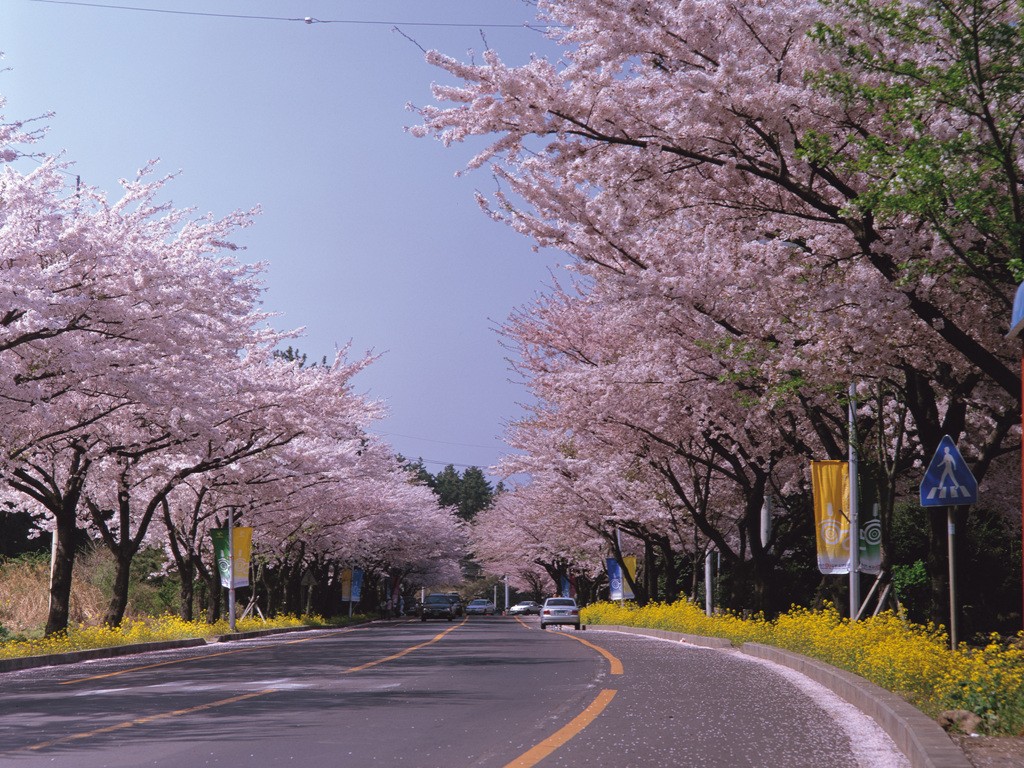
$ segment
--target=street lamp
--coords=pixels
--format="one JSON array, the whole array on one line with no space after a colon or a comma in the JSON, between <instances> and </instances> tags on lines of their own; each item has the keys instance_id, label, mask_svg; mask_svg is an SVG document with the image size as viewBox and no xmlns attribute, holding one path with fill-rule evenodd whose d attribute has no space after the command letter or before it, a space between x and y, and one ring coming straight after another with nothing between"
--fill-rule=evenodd
<instances>
[{"instance_id":1,"label":"street lamp","mask_svg":"<svg viewBox=\"0 0 1024 768\"><path fill-rule=\"evenodd\" d=\"M1024 330L1024 282L1017 289L1013 304L1011 324L1007 337L1013 339L1018 338ZM1021 373L1022 389L1021 393L1022 409L1022 523L1021 532L1022 554L1022 589L1024 589L1024 354L1021 356ZM1024 602L1022 602L1022 625L1024 625Z\"/></svg>"}]
</instances>

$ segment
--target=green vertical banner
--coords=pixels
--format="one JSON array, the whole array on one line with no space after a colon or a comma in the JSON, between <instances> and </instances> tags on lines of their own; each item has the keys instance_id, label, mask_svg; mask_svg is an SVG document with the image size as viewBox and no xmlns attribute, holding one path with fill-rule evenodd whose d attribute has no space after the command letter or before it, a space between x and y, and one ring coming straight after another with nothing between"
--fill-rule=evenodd
<instances>
[{"instance_id":1,"label":"green vertical banner","mask_svg":"<svg viewBox=\"0 0 1024 768\"><path fill-rule=\"evenodd\" d=\"M248 578L251 553L252 527L237 527L232 529L233 534L230 548L228 540L227 529L223 528L211 530L211 537L213 541L217 565L222 587L233 588L248 586L249 582ZM233 561L230 553L233 548Z\"/></svg>"},{"instance_id":2,"label":"green vertical banner","mask_svg":"<svg viewBox=\"0 0 1024 768\"><path fill-rule=\"evenodd\" d=\"M351 593L351 598L352 602L359 602L361 598L361 593L363 581L363 570L359 568L355 568L352 572Z\"/></svg>"},{"instance_id":3,"label":"green vertical banner","mask_svg":"<svg viewBox=\"0 0 1024 768\"><path fill-rule=\"evenodd\" d=\"M881 545L882 531L879 507L879 503L875 503L870 506L870 513L862 506L860 518L859 547L859 572L876 575L880 572L881 564Z\"/></svg>"}]
</instances>

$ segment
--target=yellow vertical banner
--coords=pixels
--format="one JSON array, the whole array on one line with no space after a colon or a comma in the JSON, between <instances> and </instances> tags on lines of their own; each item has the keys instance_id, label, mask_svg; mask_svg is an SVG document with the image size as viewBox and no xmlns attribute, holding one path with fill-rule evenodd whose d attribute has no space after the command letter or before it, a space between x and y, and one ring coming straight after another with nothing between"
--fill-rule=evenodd
<instances>
[{"instance_id":1,"label":"yellow vertical banner","mask_svg":"<svg viewBox=\"0 0 1024 768\"><path fill-rule=\"evenodd\" d=\"M251 554L251 547L253 527L237 527L232 529L233 535L232 539L233 559L232 567L233 585L237 587L249 586L249 574Z\"/></svg>"},{"instance_id":2,"label":"yellow vertical banner","mask_svg":"<svg viewBox=\"0 0 1024 768\"><path fill-rule=\"evenodd\" d=\"M341 574L341 600L344 602L349 602L352 598L352 581L353 573L351 568L345 568Z\"/></svg>"},{"instance_id":3,"label":"yellow vertical banner","mask_svg":"<svg viewBox=\"0 0 1024 768\"><path fill-rule=\"evenodd\" d=\"M634 556L624 556L623 560L625 567L629 574L630 578L635 584L637 568L637 558ZM623 599L630 600L635 598L635 596L630 588L629 583L624 577L622 580L622 587Z\"/></svg>"},{"instance_id":4,"label":"yellow vertical banner","mask_svg":"<svg viewBox=\"0 0 1024 768\"><path fill-rule=\"evenodd\" d=\"M811 461L811 469L818 566L822 574L848 574L850 555L850 530L849 511L850 495L849 468L847 462L835 460Z\"/></svg>"},{"instance_id":5,"label":"yellow vertical banner","mask_svg":"<svg viewBox=\"0 0 1024 768\"><path fill-rule=\"evenodd\" d=\"M211 537L213 541L217 566L222 586L229 588L248 586L252 535L253 529L249 527L236 527L231 529L232 535L230 545L228 541L228 529L224 528L211 530Z\"/></svg>"}]
</instances>

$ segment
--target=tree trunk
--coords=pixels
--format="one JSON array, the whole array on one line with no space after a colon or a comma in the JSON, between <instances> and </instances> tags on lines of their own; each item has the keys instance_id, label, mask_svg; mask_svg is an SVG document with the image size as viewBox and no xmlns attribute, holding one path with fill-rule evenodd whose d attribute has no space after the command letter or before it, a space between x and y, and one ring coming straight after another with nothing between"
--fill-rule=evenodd
<instances>
[{"instance_id":1,"label":"tree trunk","mask_svg":"<svg viewBox=\"0 0 1024 768\"><path fill-rule=\"evenodd\" d=\"M947 583L948 563L946 555L947 545L947 532L945 508L940 507L927 510L929 517L929 544L927 568L929 577L930 595L929 615L932 622L937 625L948 626L948 616Z\"/></svg>"},{"instance_id":2,"label":"tree trunk","mask_svg":"<svg viewBox=\"0 0 1024 768\"><path fill-rule=\"evenodd\" d=\"M670 540L667 536L659 537L658 543L664 564L665 578L665 593L664 598L666 602L671 603L677 601L680 593L678 565L676 561L675 553L672 548Z\"/></svg>"},{"instance_id":3,"label":"tree trunk","mask_svg":"<svg viewBox=\"0 0 1024 768\"><path fill-rule=\"evenodd\" d=\"M649 538L644 538L644 589L647 595L648 602L656 602L658 599L658 573L655 555L654 548Z\"/></svg>"},{"instance_id":4,"label":"tree trunk","mask_svg":"<svg viewBox=\"0 0 1024 768\"><path fill-rule=\"evenodd\" d=\"M204 580L207 588L208 595L208 599L206 615L206 620L208 624L214 624L219 620L221 612L221 587L219 573L215 571L209 577Z\"/></svg>"},{"instance_id":5,"label":"tree trunk","mask_svg":"<svg viewBox=\"0 0 1024 768\"><path fill-rule=\"evenodd\" d=\"M116 566L111 598L103 622L105 626L116 627L121 624L128 604L130 583L130 576L132 555L122 552L118 552L115 557Z\"/></svg>"},{"instance_id":6,"label":"tree trunk","mask_svg":"<svg viewBox=\"0 0 1024 768\"><path fill-rule=\"evenodd\" d=\"M70 613L70 603L77 531L75 506L69 511L65 509L55 517L55 528L53 535L56 541L56 546L53 551L52 578L50 586L50 598L45 633L48 637L67 629Z\"/></svg>"},{"instance_id":7,"label":"tree trunk","mask_svg":"<svg viewBox=\"0 0 1024 768\"><path fill-rule=\"evenodd\" d=\"M179 615L182 620L189 622L193 621L194 613L195 569L189 564L185 569L180 566L178 570L180 583L179 590Z\"/></svg>"},{"instance_id":8,"label":"tree trunk","mask_svg":"<svg viewBox=\"0 0 1024 768\"><path fill-rule=\"evenodd\" d=\"M194 607L196 568L195 564L194 547L189 545L187 538L176 529L171 515L169 502L164 498L161 502L162 516L168 537L168 541L179 575L179 617L184 621L192 621L194 616ZM204 494L201 492L196 507L196 516ZM193 524L192 533L194 538L196 528Z\"/></svg>"}]
</instances>

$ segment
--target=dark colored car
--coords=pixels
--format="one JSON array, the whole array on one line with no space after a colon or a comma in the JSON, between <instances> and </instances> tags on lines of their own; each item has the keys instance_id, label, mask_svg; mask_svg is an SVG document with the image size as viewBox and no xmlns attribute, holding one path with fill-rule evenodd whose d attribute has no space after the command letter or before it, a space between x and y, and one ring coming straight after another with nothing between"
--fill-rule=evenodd
<instances>
[{"instance_id":1,"label":"dark colored car","mask_svg":"<svg viewBox=\"0 0 1024 768\"><path fill-rule=\"evenodd\" d=\"M435 619L444 619L451 621L457 615L455 607L450 596L446 594L429 594L425 598L420 606L419 613L421 620L425 622L428 618Z\"/></svg>"},{"instance_id":2,"label":"dark colored car","mask_svg":"<svg viewBox=\"0 0 1024 768\"><path fill-rule=\"evenodd\" d=\"M461 596L458 593L452 592L447 593L447 595L452 602L454 609L454 616L460 616L464 615L464 607Z\"/></svg>"}]
</instances>

